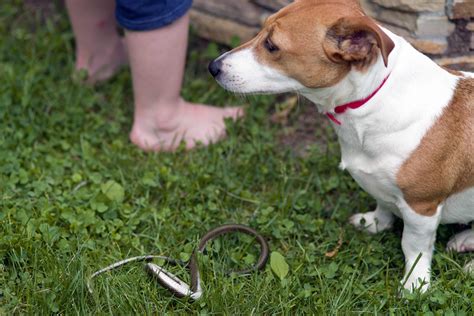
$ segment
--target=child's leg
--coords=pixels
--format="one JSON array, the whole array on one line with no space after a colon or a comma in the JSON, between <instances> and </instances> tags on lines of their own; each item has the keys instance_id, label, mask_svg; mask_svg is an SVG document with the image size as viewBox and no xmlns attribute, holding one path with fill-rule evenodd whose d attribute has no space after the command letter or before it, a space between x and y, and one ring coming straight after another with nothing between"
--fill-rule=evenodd
<instances>
[{"instance_id":1,"label":"child's leg","mask_svg":"<svg viewBox=\"0 0 474 316\"><path fill-rule=\"evenodd\" d=\"M85 69L88 73L88 82L93 83L105 80L109 78L116 72L119 67L127 62L127 54L122 40L116 30L115 7L115 0L66 0L66 4L74 32L76 43L76 70Z\"/></svg>"},{"instance_id":2,"label":"child's leg","mask_svg":"<svg viewBox=\"0 0 474 316\"><path fill-rule=\"evenodd\" d=\"M220 140L225 134L224 118L230 118L235 119L242 115L242 110L238 108L218 108L204 105L188 103L179 96L183 79L188 36L189 16L185 15L172 23L159 28L145 31L126 31L126 41L129 53L133 80L135 107L134 122L130 137L133 143L145 150L164 151L175 149L183 139L186 143L188 148L192 148L199 142L205 145Z\"/></svg>"}]
</instances>

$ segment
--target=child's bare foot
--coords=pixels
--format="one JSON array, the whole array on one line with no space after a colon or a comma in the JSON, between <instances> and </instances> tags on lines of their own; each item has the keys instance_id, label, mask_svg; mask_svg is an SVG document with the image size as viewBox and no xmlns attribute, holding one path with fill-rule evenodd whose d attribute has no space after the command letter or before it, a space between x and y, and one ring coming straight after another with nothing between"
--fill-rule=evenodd
<instances>
[{"instance_id":1,"label":"child's bare foot","mask_svg":"<svg viewBox=\"0 0 474 316\"><path fill-rule=\"evenodd\" d=\"M131 141L140 148L147 151L173 151L178 147L181 141L186 142L186 148L190 149L194 147L199 143L206 145L220 141L226 134L226 128L224 119L229 118L235 120L244 115L243 109L239 107L219 108L205 105L188 103L182 100L177 106L170 105L166 108L173 108L175 113L169 113L168 117L164 117L162 112L156 111L153 113L135 113L135 118L133 127L130 136ZM156 109L161 109L161 107L156 107Z\"/></svg>"},{"instance_id":2,"label":"child's bare foot","mask_svg":"<svg viewBox=\"0 0 474 316\"><path fill-rule=\"evenodd\" d=\"M87 75L85 82L92 85L108 80L118 72L122 66L128 64L128 56L126 46L124 40L119 39L107 45L101 45L103 50L92 52L78 52L76 63L76 71L85 71Z\"/></svg>"}]
</instances>

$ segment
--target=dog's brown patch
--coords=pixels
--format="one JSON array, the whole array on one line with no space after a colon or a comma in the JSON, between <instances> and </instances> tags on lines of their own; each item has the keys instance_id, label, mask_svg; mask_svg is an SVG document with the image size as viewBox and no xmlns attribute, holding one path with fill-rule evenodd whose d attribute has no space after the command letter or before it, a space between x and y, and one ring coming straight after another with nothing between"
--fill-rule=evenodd
<instances>
[{"instance_id":1,"label":"dog's brown patch","mask_svg":"<svg viewBox=\"0 0 474 316\"><path fill-rule=\"evenodd\" d=\"M439 119L423 138L419 147L412 153L410 157L402 166L397 175L397 181L407 203L419 214L427 216L435 215L438 205L450 196L474 186L474 79L460 79L452 100Z\"/></svg>"}]
</instances>

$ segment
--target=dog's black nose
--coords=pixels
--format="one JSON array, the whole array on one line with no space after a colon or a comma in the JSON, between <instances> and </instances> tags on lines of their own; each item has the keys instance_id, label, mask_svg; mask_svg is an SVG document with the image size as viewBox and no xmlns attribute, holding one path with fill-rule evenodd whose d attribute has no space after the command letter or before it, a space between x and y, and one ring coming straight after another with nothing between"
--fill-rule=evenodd
<instances>
[{"instance_id":1,"label":"dog's black nose","mask_svg":"<svg viewBox=\"0 0 474 316\"><path fill-rule=\"evenodd\" d=\"M215 60L211 62L208 67L209 71L213 77L217 77L221 72L221 70L222 62L219 60Z\"/></svg>"}]
</instances>

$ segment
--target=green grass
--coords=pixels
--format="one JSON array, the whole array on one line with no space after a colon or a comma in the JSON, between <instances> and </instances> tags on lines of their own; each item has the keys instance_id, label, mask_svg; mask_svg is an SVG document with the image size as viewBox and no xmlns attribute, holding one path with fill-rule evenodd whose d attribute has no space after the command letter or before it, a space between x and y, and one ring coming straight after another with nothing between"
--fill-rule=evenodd
<instances>
[{"instance_id":1,"label":"green grass","mask_svg":"<svg viewBox=\"0 0 474 316\"><path fill-rule=\"evenodd\" d=\"M371 236L355 231L346 221L354 211L369 211L375 204L353 181L349 175L338 170L339 148L333 137L323 146L315 141L304 156L297 155L280 141L282 127L268 119L279 103L273 96L238 98L222 90L206 73L207 62L219 52L215 45L206 46L193 38L183 94L188 100L222 105L246 103L250 105L246 120L229 125L229 139L218 144L188 152L149 154L136 149L128 140L133 108L130 73L125 70L108 83L94 89L71 82L74 55L73 38L65 13L60 10L43 23L38 15L25 11L21 1L5 0L0 6L0 314L159 314L163 312L181 314L376 314L473 315L474 281L462 273L461 266L472 257L446 253L443 249L446 241L455 229L445 226L440 231L433 264L434 280L432 289L425 295L408 295L402 300L398 294L404 259L400 247L401 223L393 231ZM214 242L208 255L201 258L205 294L201 301L195 302L174 298L145 275L141 264L134 264L96 278L94 295L88 295L85 280L95 270L126 257L154 253L187 259L200 237L209 229L225 223L242 223L254 227L268 238L271 249L283 254L291 270L281 281L270 269L246 277L225 275L228 266L243 266L254 260L257 253L246 238L228 237ZM335 248L342 231L344 243L336 256L327 259L325 253ZM303 104L290 116L290 124L305 112ZM107 194L106 183L118 187L118 195ZM315 128L314 136L333 133L325 128Z\"/></svg>"}]
</instances>

